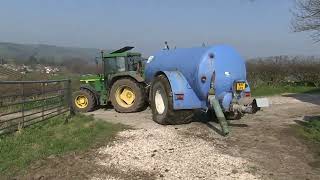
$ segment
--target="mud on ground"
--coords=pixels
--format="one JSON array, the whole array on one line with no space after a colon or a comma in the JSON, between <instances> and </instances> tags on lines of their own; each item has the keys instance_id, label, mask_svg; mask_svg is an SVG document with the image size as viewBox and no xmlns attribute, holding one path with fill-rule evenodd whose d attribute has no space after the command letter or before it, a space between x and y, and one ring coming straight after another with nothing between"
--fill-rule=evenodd
<instances>
[{"instance_id":1,"label":"mud on ground","mask_svg":"<svg viewBox=\"0 0 320 180\"><path fill-rule=\"evenodd\" d=\"M90 179L94 180L107 179L320 179L320 156L316 154L297 136L292 128L297 122L312 116L320 116L320 95L287 95L270 97L272 103L271 107L263 110L254 115L248 115L239 121L231 121L231 134L227 137L221 137L214 127L219 128L217 124L197 122L185 125L173 126L162 126L155 123L151 120L151 114L150 110L138 113L120 114L113 111L101 109L91 113L97 118L108 121L130 125L133 129L120 132L114 142L106 146L79 153L73 153L60 157L52 157L36 162L28 169L28 173L17 179Z\"/></svg>"}]
</instances>

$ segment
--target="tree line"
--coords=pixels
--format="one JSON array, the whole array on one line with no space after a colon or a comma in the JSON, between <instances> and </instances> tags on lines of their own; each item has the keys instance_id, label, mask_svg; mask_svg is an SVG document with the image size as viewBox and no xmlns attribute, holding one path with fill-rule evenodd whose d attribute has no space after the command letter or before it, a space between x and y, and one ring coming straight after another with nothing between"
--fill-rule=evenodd
<instances>
[{"instance_id":1,"label":"tree line","mask_svg":"<svg viewBox=\"0 0 320 180\"><path fill-rule=\"evenodd\" d=\"M292 57L290 56L273 56L271 57L250 59L247 63L247 78L251 85L252 86L257 87L263 85L273 86L292 85L298 85L309 86L320 87L320 57L309 56L311 57L297 56Z\"/></svg>"}]
</instances>

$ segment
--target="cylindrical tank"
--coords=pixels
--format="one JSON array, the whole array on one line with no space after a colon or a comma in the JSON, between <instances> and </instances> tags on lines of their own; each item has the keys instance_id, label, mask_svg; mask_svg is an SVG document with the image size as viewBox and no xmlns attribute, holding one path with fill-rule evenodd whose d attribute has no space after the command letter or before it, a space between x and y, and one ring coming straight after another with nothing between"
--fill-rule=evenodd
<instances>
[{"instance_id":1,"label":"cylindrical tank","mask_svg":"<svg viewBox=\"0 0 320 180\"><path fill-rule=\"evenodd\" d=\"M187 80L192 89L195 91L200 100L207 100L207 97L210 86L211 78L214 77L214 81L215 91L217 96L222 95L227 92L232 92L232 88L235 81L241 80L246 81L246 71L245 62L237 52L232 47L225 45L217 45L213 46L196 48L185 48L170 50L163 50L156 53L151 57L149 59L146 65L145 73L146 81L151 82L157 73L165 71L178 71L182 73Z\"/></svg>"}]
</instances>

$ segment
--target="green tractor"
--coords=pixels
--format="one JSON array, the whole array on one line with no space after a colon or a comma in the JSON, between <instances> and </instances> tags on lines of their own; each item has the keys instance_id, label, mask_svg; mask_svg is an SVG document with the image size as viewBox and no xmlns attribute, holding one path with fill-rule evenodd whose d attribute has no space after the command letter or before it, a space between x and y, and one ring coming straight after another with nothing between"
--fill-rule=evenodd
<instances>
[{"instance_id":1,"label":"green tractor","mask_svg":"<svg viewBox=\"0 0 320 180\"><path fill-rule=\"evenodd\" d=\"M101 52L101 57L103 65L103 74L82 76L80 80L81 83L80 90L73 93L73 102L75 110L82 112L87 112L93 110L101 105L106 105L111 103L116 111L119 112L125 113L141 111L147 107L146 85L144 82L143 72L144 68L144 60L139 53L129 51L135 47L125 47L110 53L105 53Z\"/></svg>"}]
</instances>

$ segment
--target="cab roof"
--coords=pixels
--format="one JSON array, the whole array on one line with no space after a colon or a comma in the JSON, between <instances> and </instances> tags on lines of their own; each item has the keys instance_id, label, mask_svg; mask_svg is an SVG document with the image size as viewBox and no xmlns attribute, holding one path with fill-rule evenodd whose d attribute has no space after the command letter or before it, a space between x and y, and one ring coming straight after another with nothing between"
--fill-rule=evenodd
<instances>
[{"instance_id":1,"label":"cab roof","mask_svg":"<svg viewBox=\"0 0 320 180\"><path fill-rule=\"evenodd\" d=\"M135 52L128 52L134 48L135 47L127 46L125 47L124 47L115 51L111 52L112 53L107 53L103 55L103 58L121 57L136 56L141 56L141 53Z\"/></svg>"}]
</instances>

